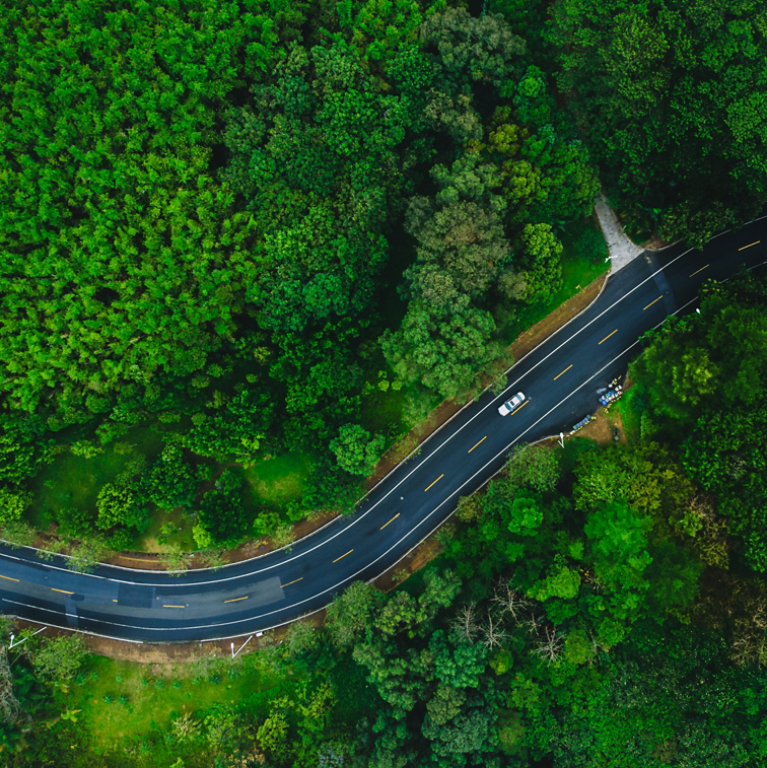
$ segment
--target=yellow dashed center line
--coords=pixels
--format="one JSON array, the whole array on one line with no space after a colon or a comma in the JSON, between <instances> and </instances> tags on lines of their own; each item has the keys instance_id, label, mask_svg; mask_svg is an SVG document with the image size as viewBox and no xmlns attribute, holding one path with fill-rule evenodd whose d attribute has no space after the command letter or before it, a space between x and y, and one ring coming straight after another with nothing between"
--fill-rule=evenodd
<instances>
[{"instance_id":1,"label":"yellow dashed center line","mask_svg":"<svg viewBox=\"0 0 767 768\"><path fill-rule=\"evenodd\" d=\"M301 581L304 577L300 577L290 582L283 585L281 585L281 589Z\"/></svg>"},{"instance_id":2,"label":"yellow dashed center line","mask_svg":"<svg viewBox=\"0 0 767 768\"><path fill-rule=\"evenodd\" d=\"M527 400L519 406L513 411L508 415L514 415L526 405L528 404L529 400Z\"/></svg>"},{"instance_id":3,"label":"yellow dashed center line","mask_svg":"<svg viewBox=\"0 0 767 768\"><path fill-rule=\"evenodd\" d=\"M443 473L426 488L425 487L424 492L428 491L429 489L435 485L438 481L444 477L444 473Z\"/></svg>"},{"instance_id":4,"label":"yellow dashed center line","mask_svg":"<svg viewBox=\"0 0 767 768\"><path fill-rule=\"evenodd\" d=\"M477 447L485 440L487 436L484 436L481 440L476 443L473 447L468 450L468 453L470 453Z\"/></svg>"},{"instance_id":5,"label":"yellow dashed center line","mask_svg":"<svg viewBox=\"0 0 767 768\"><path fill-rule=\"evenodd\" d=\"M568 367L555 377L554 376L554 381L555 381L565 373L570 370L573 366L573 364L572 364L568 366Z\"/></svg>"},{"instance_id":6,"label":"yellow dashed center line","mask_svg":"<svg viewBox=\"0 0 767 768\"><path fill-rule=\"evenodd\" d=\"M71 595L75 592L54 588L50 588L53 589L51 590L56 592Z\"/></svg>"},{"instance_id":7,"label":"yellow dashed center line","mask_svg":"<svg viewBox=\"0 0 767 768\"><path fill-rule=\"evenodd\" d=\"M600 345L609 338L616 333L617 333L618 329L615 329L614 331L609 334L598 343Z\"/></svg>"},{"instance_id":8,"label":"yellow dashed center line","mask_svg":"<svg viewBox=\"0 0 767 768\"><path fill-rule=\"evenodd\" d=\"M15 582L19 582L19 579L2 575L0 575L0 578L7 579L5 580L10 580Z\"/></svg>"},{"instance_id":9,"label":"yellow dashed center line","mask_svg":"<svg viewBox=\"0 0 767 768\"><path fill-rule=\"evenodd\" d=\"M654 300L649 304L644 307L643 310L644 311L651 307L652 306L663 298L663 296L660 296Z\"/></svg>"},{"instance_id":10,"label":"yellow dashed center line","mask_svg":"<svg viewBox=\"0 0 767 768\"><path fill-rule=\"evenodd\" d=\"M186 607L183 605L169 605L165 604L161 607L166 608L173 608L182 609Z\"/></svg>"},{"instance_id":11,"label":"yellow dashed center line","mask_svg":"<svg viewBox=\"0 0 767 768\"><path fill-rule=\"evenodd\" d=\"M381 526L380 530L382 530L387 527L390 523L397 519L400 515L400 513L398 513L393 517L386 523L382 526Z\"/></svg>"},{"instance_id":12,"label":"yellow dashed center line","mask_svg":"<svg viewBox=\"0 0 767 768\"><path fill-rule=\"evenodd\" d=\"M740 248L737 250L740 251L749 248L760 243L762 241L760 240L754 242Z\"/></svg>"},{"instance_id":13,"label":"yellow dashed center line","mask_svg":"<svg viewBox=\"0 0 767 768\"><path fill-rule=\"evenodd\" d=\"M240 601L248 599L248 595L236 598L223 601L225 602L223 603L231 603Z\"/></svg>"},{"instance_id":14,"label":"yellow dashed center line","mask_svg":"<svg viewBox=\"0 0 767 768\"><path fill-rule=\"evenodd\" d=\"M341 559L342 559L348 555L352 552L353 552L353 549L351 549L343 555L339 557L332 561L333 563L337 562Z\"/></svg>"},{"instance_id":15,"label":"yellow dashed center line","mask_svg":"<svg viewBox=\"0 0 767 768\"><path fill-rule=\"evenodd\" d=\"M689 277L692 277L696 275L700 272L704 270L710 266L711 265L707 264L703 267L702 267L691 274Z\"/></svg>"}]
</instances>

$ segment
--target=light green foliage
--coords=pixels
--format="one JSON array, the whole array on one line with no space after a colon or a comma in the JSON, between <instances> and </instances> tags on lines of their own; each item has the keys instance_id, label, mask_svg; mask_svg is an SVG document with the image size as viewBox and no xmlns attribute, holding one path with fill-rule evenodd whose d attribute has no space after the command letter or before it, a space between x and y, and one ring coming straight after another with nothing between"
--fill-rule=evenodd
<instances>
[{"instance_id":1,"label":"light green foliage","mask_svg":"<svg viewBox=\"0 0 767 768\"><path fill-rule=\"evenodd\" d=\"M247 13L231 4L208 0L194 10L139 4L117 11L95 2L74 7L66 1L45 1L23 7L4 3L2 18L2 81L0 142L8 150L4 157L0 230L5 258L2 285L4 323L0 335L0 351L6 366L1 384L19 406L31 411L38 405L43 389L52 386L62 407L85 408L94 413L108 410L112 394L129 381L148 388L161 372L188 373L202 369L219 333L232 332L250 267L242 257L249 216L234 212L231 188L214 180L209 171L216 113L238 81L238 61L251 73L270 70L279 53L269 16L282 23L299 21L254 2Z\"/></svg>"},{"instance_id":2,"label":"light green foliage","mask_svg":"<svg viewBox=\"0 0 767 768\"><path fill-rule=\"evenodd\" d=\"M551 598L559 598L567 600L571 600L578 596L581 579L577 571L568 567L564 567L556 573L547 577L544 581L539 583L530 593L531 597L543 602Z\"/></svg>"},{"instance_id":3,"label":"light green foliage","mask_svg":"<svg viewBox=\"0 0 767 768\"><path fill-rule=\"evenodd\" d=\"M573 489L573 498L577 509L588 510L615 499L622 499L635 509L653 519L653 538L666 538L674 531L680 530L695 492L694 487L677 461L677 457L668 449L654 442L647 442L640 445L623 445L611 446L604 450L585 454L579 463L577 480Z\"/></svg>"},{"instance_id":4,"label":"light green foliage","mask_svg":"<svg viewBox=\"0 0 767 768\"><path fill-rule=\"evenodd\" d=\"M363 427L357 424L347 424L340 428L338 437L330 443L330 449L335 454L339 467L350 474L367 476L372 472L384 446L385 440L384 435L376 435L372 437Z\"/></svg>"},{"instance_id":5,"label":"light green foliage","mask_svg":"<svg viewBox=\"0 0 767 768\"><path fill-rule=\"evenodd\" d=\"M31 663L36 672L47 682L64 683L71 680L83 662L86 650L83 635L75 633L71 635L43 640L31 653Z\"/></svg>"},{"instance_id":6,"label":"light green foliage","mask_svg":"<svg viewBox=\"0 0 767 768\"><path fill-rule=\"evenodd\" d=\"M27 493L13 491L9 489L0 487L0 525L4 525L13 521L18 521L21 517L24 511L30 504L32 500L31 495Z\"/></svg>"},{"instance_id":7,"label":"light green foliage","mask_svg":"<svg viewBox=\"0 0 767 768\"><path fill-rule=\"evenodd\" d=\"M507 463L508 483L513 487L526 486L538 493L553 492L561 475L559 456L558 452L542 445L527 445L515 449Z\"/></svg>"},{"instance_id":8,"label":"light green foliage","mask_svg":"<svg viewBox=\"0 0 767 768\"><path fill-rule=\"evenodd\" d=\"M527 224L521 234L521 241L524 254L521 264L524 268L523 276L528 288L528 299L533 300L546 300L562 286L560 257L562 253L563 247L554 234L549 224Z\"/></svg>"},{"instance_id":9,"label":"light green foliage","mask_svg":"<svg viewBox=\"0 0 767 768\"><path fill-rule=\"evenodd\" d=\"M349 647L371 626L374 614L382 602L382 593L370 584L360 581L354 581L342 592L327 609L327 629L334 644L341 648Z\"/></svg>"},{"instance_id":10,"label":"light green foliage","mask_svg":"<svg viewBox=\"0 0 767 768\"><path fill-rule=\"evenodd\" d=\"M40 471L53 457L52 451L53 441L45 436L45 423L42 418L35 416L25 416L2 413L0 417L0 481L11 483L20 484Z\"/></svg>"},{"instance_id":11,"label":"light green foliage","mask_svg":"<svg viewBox=\"0 0 767 768\"><path fill-rule=\"evenodd\" d=\"M544 515L540 499L536 494L520 492L515 495L510 509L509 520L507 526L510 533L525 535L534 535L543 521Z\"/></svg>"},{"instance_id":12,"label":"light green foliage","mask_svg":"<svg viewBox=\"0 0 767 768\"><path fill-rule=\"evenodd\" d=\"M119 525L136 528L140 531L144 530L148 523L145 509L141 504L140 496L132 488L107 482L99 491L97 502L98 515L96 519L96 526L104 531Z\"/></svg>"},{"instance_id":13,"label":"light green foliage","mask_svg":"<svg viewBox=\"0 0 767 768\"><path fill-rule=\"evenodd\" d=\"M598 579L613 595L609 602L614 615L622 620L635 616L641 604L642 595L649 585L643 573L653 559L647 550L647 535L648 521L629 508L624 502L610 502L596 509L589 515L584 531L590 542L595 572Z\"/></svg>"},{"instance_id":14,"label":"light green foliage","mask_svg":"<svg viewBox=\"0 0 767 768\"><path fill-rule=\"evenodd\" d=\"M580 665L589 662L594 658L595 652L593 645L585 631L581 630L573 630L567 637L565 644L565 650L564 657L567 662L571 664Z\"/></svg>"}]
</instances>

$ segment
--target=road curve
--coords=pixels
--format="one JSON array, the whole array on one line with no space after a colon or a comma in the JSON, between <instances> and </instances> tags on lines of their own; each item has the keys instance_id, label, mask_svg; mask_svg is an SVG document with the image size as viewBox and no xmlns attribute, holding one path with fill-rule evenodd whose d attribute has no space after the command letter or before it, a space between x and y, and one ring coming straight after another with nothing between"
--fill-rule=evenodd
<instances>
[{"instance_id":1,"label":"road curve","mask_svg":"<svg viewBox=\"0 0 767 768\"><path fill-rule=\"evenodd\" d=\"M292 547L213 570L192 571L178 576L103 565L89 575L69 571L62 556L42 562L32 549L0 547L0 608L3 613L35 622L135 642L182 642L235 638L270 629L321 608L354 579L373 579L397 562L453 513L458 496L470 494L501 468L512 446L564 431L598 407L596 390L626 369L628 361L638 352L638 338L672 314L694 310L700 285L707 279L725 280L744 263L750 269L767 261L767 216L738 230L717 235L701 252L676 245L659 252L646 252L609 278L601 295L590 307L512 367L507 388L499 397L488 392L469 405L423 445L422 452L399 466L365 498L354 517L339 518ZM498 405L520 389L528 397L523 405L505 417L498 415Z\"/></svg>"}]
</instances>

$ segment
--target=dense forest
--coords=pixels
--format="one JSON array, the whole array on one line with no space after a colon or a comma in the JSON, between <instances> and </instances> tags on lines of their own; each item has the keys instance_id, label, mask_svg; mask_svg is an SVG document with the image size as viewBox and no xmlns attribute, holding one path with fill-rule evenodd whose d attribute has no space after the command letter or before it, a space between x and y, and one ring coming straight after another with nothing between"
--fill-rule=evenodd
<instances>
[{"instance_id":1,"label":"dense forest","mask_svg":"<svg viewBox=\"0 0 767 768\"><path fill-rule=\"evenodd\" d=\"M511 361L503 354L514 319L530 305L545 305L562 285L562 242L579 231L575 251L598 254L597 231L583 224L601 187L631 228L701 243L715 230L753 217L765 196L765 12L759 3L629 3L499 0L478 5L410 0L327 3L239 0L165 3L45 2L3 3L0 103L1 395L0 519L9 539L29 540L35 527L91 543L91 549L141 547L145 532L186 527L185 548L221 547L251 536L272 535L319 507L347 509L383 450L445 397L468 396ZM288 503L269 504L255 495L246 470L275 456L300 457L302 483Z\"/></svg>"},{"instance_id":2,"label":"dense forest","mask_svg":"<svg viewBox=\"0 0 767 768\"><path fill-rule=\"evenodd\" d=\"M437 0L130 0L0 0L0 524L3 539L28 543L39 530L56 531L59 547L75 540L73 567L85 569L107 551L164 543L216 553L249 537L291 538L290 525L319 509L348 511L383 452L446 398L469 399L510 365L507 346L524 319L561 301L567 257L594 269L605 248L589 214L602 193L633 236L700 244L759 215L767 195L767 9L757 0ZM514 768L767 766L767 473L767 286L764 276L743 274L705 289L700 314L669 321L646 338L620 406L629 441L605 447L577 437L563 447L522 446L484 494L462 500L437 561L388 594L358 582L334 602L322 627L297 622L283 644L254 653L261 660L206 669L188 683L208 692L130 737L113 725L113 713L187 694L183 681L144 678L133 692L122 692L123 673L107 678L77 638L11 640L11 624L0 625L0 761L9 766L405 768L411 766ZM292 495L272 498L254 489L280 461L302 477Z\"/></svg>"}]
</instances>

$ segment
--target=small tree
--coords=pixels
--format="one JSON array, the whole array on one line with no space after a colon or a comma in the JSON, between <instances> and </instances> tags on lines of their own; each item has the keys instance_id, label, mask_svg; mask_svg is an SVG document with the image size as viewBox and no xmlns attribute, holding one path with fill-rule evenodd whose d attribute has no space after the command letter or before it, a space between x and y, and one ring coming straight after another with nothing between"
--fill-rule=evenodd
<instances>
[{"instance_id":1,"label":"small tree","mask_svg":"<svg viewBox=\"0 0 767 768\"><path fill-rule=\"evenodd\" d=\"M330 447L335 455L339 467L353 475L370 475L384 447L385 439L384 435L376 435L371 438L370 433L359 424L348 424L340 427L338 437L330 442Z\"/></svg>"},{"instance_id":2,"label":"small tree","mask_svg":"<svg viewBox=\"0 0 767 768\"><path fill-rule=\"evenodd\" d=\"M81 634L74 634L68 637L59 637L45 640L35 649L31 651L31 662L36 671L43 679L57 683L62 683L70 681L80 667L86 653L85 643Z\"/></svg>"}]
</instances>

